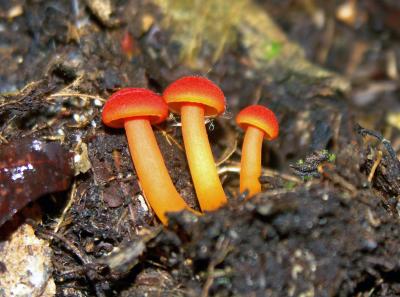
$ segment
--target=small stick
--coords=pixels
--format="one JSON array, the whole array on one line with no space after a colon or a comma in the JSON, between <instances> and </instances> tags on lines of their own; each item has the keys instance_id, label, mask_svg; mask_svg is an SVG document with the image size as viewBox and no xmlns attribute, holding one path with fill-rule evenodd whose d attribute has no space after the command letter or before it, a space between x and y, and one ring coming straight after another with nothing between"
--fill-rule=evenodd
<instances>
[{"instance_id":1,"label":"small stick","mask_svg":"<svg viewBox=\"0 0 400 297\"><path fill-rule=\"evenodd\" d=\"M53 231L54 233L58 233L59 230L65 219L66 215L71 207L73 203L75 200L77 189L76 185L76 181L74 181L72 185L72 188L69 196L67 205L65 206L56 226Z\"/></svg>"},{"instance_id":2,"label":"small stick","mask_svg":"<svg viewBox=\"0 0 400 297\"><path fill-rule=\"evenodd\" d=\"M97 99L104 103L106 100L101 97L97 95L93 95L80 93L74 93L64 92L66 93L61 92L60 93L56 93L49 96L48 98L66 97L80 97L82 98L95 100Z\"/></svg>"},{"instance_id":3,"label":"small stick","mask_svg":"<svg viewBox=\"0 0 400 297\"><path fill-rule=\"evenodd\" d=\"M372 167L368 177L368 182L371 183L376 171L376 170L382 159L382 152L380 149L377 153L377 157Z\"/></svg>"}]
</instances>

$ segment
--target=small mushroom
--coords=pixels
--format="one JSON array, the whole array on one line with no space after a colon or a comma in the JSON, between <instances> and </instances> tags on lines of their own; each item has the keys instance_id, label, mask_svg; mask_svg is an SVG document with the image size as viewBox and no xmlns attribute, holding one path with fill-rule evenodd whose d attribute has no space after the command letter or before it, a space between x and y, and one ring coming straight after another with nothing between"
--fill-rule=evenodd
<instances>
[{"instance_id":1,"label":"small mushroom","mask_svg":"<svg viewBox=\"0 0 400 297\"><path fill-rule=\"evenodd\" d=\"M203 211L211 211L216 209L225 204L227 200L218 175L204 123L205 117L214 117L224 112L225 108L225 98L221 89L208 79L202 77L190 76L179 78L164 90L163 96L168 105L170 110L181 115L182 131L185 149L190 170L195 189L200 206Z\"/></svg>"},{"instance_id":2,"label":"small mushroom","mask_svg":"<svg viewBox=\"0 0 400 297\"><path fill-rule=\"evenodd\" d=\"M138 177L145 195L151 207L164 225L168 223L166 212L176 212L185 209L192 210L178 193L169 175L154 135L151 124L156 124L164 121L168 114L168 108L161 96L147 89L135 88L125 88L113 94L108 100L103 108L102 117L104 124L113 128L125 128L127 138L130 152L136 171Z\"/></svg>"},{"instance_id":3,"label":"small mushroom","mask_svg":"<svg viewBox=\"0 0 400 297\"><path fill-rule=\"evenodd\" d=\"M274 113L266 107L258 105L253 105L247 107L240 111L236 118L236 121L239 126L245 130L245 135L242 148L240 180L240 192L249 191L248 196L249 197L253 196L261 191L261 184L258 179L261 175L261 161L262 145L264 137L268 140L273 140L278 136L279 130L278 122Z\"/></svg>"}]
</instances>

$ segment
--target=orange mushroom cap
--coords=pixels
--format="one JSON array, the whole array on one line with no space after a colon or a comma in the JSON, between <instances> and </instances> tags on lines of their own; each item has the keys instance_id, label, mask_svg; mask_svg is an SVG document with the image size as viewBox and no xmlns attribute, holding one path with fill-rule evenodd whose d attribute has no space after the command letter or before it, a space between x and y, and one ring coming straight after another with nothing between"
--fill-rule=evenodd
<instances>
[{"instance_id":1,"label":"orange mushroom cap","mask_svg":"<svg viewBox=\"0 0 400 297\"><path fill-rule=\"evenodd\" d=\"M168 86L163 93L164 99L172 111L179 114L181 105L189 103L204 105L205 110L205 116L216 116L224 112L225 108L225 96L220 88L210 80L203 77L193 76L186 76L177 80Z\"/></svg>"},{"instance_id":2,"label":"orange mushroom cap","mask_svg":"<svg viewBox=\"0 0 400 297\"><path fill-rule=\"evenodd\" d=\"M273 140L278 136L279 132L279 125L276 117L274 113L269 109L263 106L259 105L253 105L247 107L240 111L236 118L236 121L239 126L245 130L249 126L253 126L258 128L266 134L263 136L269 140Z\"/></svg>"},{"instance_id":3,"label":"orange mushroom cap","mask_svg":"<svg viewBox=\"0 0 400 297\"><path fill-rule=\"evenodd\" d=\"M124 127L124 122L127 118L138 117L147 117L152 124L163 122L168 115L168 107L162 97L155 93L149 90L141 88L124 88L113 94L106 102L102 114L102 119L105 125L115 128L120 128Z\"/></svg>"}]
</instances>

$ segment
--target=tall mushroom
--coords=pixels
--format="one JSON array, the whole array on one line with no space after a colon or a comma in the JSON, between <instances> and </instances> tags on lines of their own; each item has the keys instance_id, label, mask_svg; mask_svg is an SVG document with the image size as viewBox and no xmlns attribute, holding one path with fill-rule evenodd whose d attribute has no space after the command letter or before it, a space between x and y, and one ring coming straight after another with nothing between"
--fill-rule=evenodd
<instances>
[{"instance_id":1,"label":"tall mushroom","mask_svg":"<svg viewBox=\"0 0 400 297\"><path fill-rule=\"evenodd\" d=\"M145 195L151 207L163 224L167 224L166 212L176 212L185 209L191 210L190 208L178 193L169 175L154 135L151 124L156 124L161 122L168 116L168 108L162 97L147 89L135 88L125 88L113 94L108 100L103 108L102 117L104 124L113 128L125 128L127 138L130 152L136 171L138 177Z\"/></svg>"},{"instance_id":2,"label":"tall mushroom","mask_svg":"<svg viewBox=\"0 0 400 297\"><path fill-rule=\"evenodd\" d=\"M200 206L203 211L209 211L214 210L225 204L227 200L219 178L206 131L204 121L205 117L214 117L225 111L225 98L223 93L218 86L206 78L193 76L187 76L179 79L168 86L164 91L163 96L168 105L170 110L181 115L182 129L183 138L188 162L192 178Z\"/></svg>"},{"instance_id":3,"label":"tall mushroom","mask_svg":"<svg viewBox=\"0 0 400 297\"><path fill-rule=\"evenodd\" d=\"M240 111L236 118L237 124L245 130L245 135L242 148L240 179L240 192L242 193L247 190L249 191L249 197L253 196L261 191L261 185L259 181L259 178L261 174L261 161L262 145L264 137L268 140L273 140L278 136L279 130L278 122L274 113L266 107L258 105L253 105L247 107Z\"/></svg>"}]
</instances>

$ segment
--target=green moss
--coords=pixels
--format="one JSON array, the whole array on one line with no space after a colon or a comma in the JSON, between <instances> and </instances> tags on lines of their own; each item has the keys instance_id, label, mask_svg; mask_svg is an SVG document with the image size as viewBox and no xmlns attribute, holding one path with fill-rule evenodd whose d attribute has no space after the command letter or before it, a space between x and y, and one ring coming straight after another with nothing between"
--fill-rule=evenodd
<instances>
[{"instance_id":1,"label":"green moss","mask_svg":"<svg viewBox=\"0 0 400 297\"><path fill-rule=\"evenodd\" d=\"M285 189L290 191L290 190L294 189L294 188L297 184L296 182L292 181L288 181L284 183L284 187Z\"/></svg>"},{"instance_id":2,"label":"green moss","mask_svg":"<svg viewBox=\"0 0 400 297\"><path fill-rule=\"evenodd\" d=\"M280 55L282 51L283 45L281 42L273 41L274 42L267 43L265 46L265 58L268 60L272 60Z\"/></svg>"}]
</instances>

